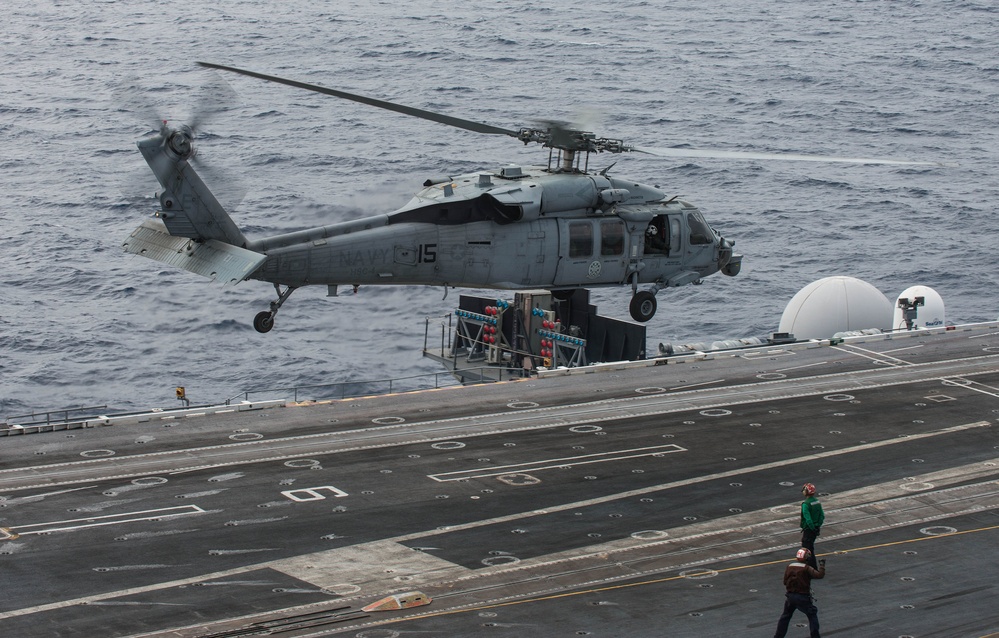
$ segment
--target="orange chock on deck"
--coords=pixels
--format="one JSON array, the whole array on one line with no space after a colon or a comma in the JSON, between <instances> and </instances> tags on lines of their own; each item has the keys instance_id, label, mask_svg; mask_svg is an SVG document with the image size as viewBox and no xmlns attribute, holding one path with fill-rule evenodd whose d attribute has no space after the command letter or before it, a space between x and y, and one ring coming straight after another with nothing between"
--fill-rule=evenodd
<instances>
[{"instance_id":1,"label":"orange chock on deck","mask_svg":"<svg viewBox=\"0 0 999 638\"><path fill-rule=\"evenodd\" d=\"M411 608L430 604L433 599L418 590L404 593L388 596L364 607L363 611L367 612L380 611L391 611Z\"/></svg>"}]
</instances>

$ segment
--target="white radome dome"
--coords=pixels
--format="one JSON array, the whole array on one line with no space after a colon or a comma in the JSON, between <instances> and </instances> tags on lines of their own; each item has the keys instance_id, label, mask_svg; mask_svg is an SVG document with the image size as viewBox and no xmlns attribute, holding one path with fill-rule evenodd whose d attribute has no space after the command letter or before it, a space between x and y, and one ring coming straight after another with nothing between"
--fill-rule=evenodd
<instances>
[{"instance_id":1,"label":"white radome dome","mask_svg":"<svg viewBox=\"0 0 999 638\"><path fill-rule=\"evenodd\" d=\"M944 303L940 295L932 288L920 285L916 285L908 288L900 294L896 300L892 327L897 330L907 330L903 311L898 305L898 300L904 298L912 301L917 297L923 297L924 305L917 308L917 316L913 323L914 328L924 328L943 327L945 323L945 310Z\"/></svg>"},{"instance_id":2,"label":"white radome dome","mask_svg":"<svg viewBox=\"0 0 999 638\"><path fill-rule=\"evenodd\" d=\"M779 332L792 333L796 339L821 339L830 338L837 333L869 329L889 329L892 324L893 306L886 296L869 283L852 277L834 276L821 279L806 286L793 297L786 307L780 321Z\"/></svg>"}]
</instances>

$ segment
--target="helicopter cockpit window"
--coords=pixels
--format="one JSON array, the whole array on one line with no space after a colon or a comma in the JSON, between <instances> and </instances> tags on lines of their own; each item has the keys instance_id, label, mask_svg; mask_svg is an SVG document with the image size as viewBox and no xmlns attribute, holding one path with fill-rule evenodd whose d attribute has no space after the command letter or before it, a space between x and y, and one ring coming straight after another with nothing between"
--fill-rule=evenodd
<instances>
[{"instance_id":1,"label":"helicopter cockpit window","mask_svg":"<svg viewBox=\"0 0 999 638\"><path fill-rule=\"evenodd\" d=\"M666 221L664 216L656 216L650 223L646 230L644 250L645 254L663 254L668 255L670 246L666 239Z\"/></svg>"},{"instance_id":2,"label":"helicopter cockpit window","mask_svg":"<svg viewBox=\"0 0 999 638\"><path fill-rule=\"evenodd\" d=\"M569 223L569 258L590 257L593 253L593 228L590 222L585 222L581 223Z\"/></svg>"},{"instance_id":3,"label":"helicopter cockpit window","mask_svg":"<svg viewBox=\"0 0 999 638\"><path fill-rule=\"evenodd\" d=\"M600 227L601 237L601 249L600 254L603 256L614 256L623 254L624 250L624 225L619 222L602 222Z\"/></svg>"},{"instance_id":4,"label":"helicopter cockpit window","mask_svg":"<svg viewBox=\"0 0 999 638\"><path fill-rule=\"evenodd\" d=\"M690 234L690 245L697 245L710 244L712 241L712 232L700 215L696 213L688 213L687 217L687 221Z\"/></svg>"}]
</instances>

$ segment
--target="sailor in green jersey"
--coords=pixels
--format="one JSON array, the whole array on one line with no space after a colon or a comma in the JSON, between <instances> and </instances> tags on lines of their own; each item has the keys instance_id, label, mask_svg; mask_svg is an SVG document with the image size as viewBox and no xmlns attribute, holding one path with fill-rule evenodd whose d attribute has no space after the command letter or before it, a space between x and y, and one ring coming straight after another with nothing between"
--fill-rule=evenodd
<instances>
[{"instance_id":1,"label":"sailor in green jersey","mask_svg":"<svg viewBox=\"0 0 999 638\"><path fill-rule=\"evenodd\" d=\"M809 482L802 486L802 493L805 498L801 505L800 526L802 531L801 546L809 550L810 555L808 563L813 569L817 569L814 544L824 520L824 512L821 504L815 496L816 492L815 486Z\"/></svg>"}]
</instances>

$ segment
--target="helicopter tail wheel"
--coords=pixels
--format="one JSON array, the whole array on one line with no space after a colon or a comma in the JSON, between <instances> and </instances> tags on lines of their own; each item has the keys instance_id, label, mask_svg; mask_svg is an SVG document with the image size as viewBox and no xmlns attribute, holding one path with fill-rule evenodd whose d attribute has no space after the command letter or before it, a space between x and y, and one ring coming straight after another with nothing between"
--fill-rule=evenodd
<instances>
[{"instance_id":1,"label":"helicopter tail wheel","mask_svg":"<svg viewBox=\"0 0 999 638\"><path fill-rule=\"evenodd\" d=\"M630 313L633 319L640 322L647 322L655 315L657 308L657 302L654 294L648 291L640 291L633 296L630 305Z\"/></svg>"},{"instance_id":2,"label":"helicopter tail wheel","mask_svg":"<svg viewBox=\"0 0 999 638\"><path fill-rule=\"evenodd\" d=\"M272 313L268 311L263 311L254 316L253 325L256 331L260 333L267 333L274 327L274 317Z\"/></svg>"}]
</instances>

